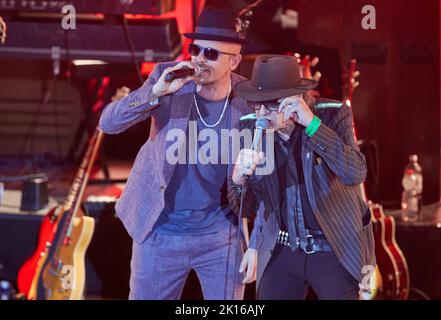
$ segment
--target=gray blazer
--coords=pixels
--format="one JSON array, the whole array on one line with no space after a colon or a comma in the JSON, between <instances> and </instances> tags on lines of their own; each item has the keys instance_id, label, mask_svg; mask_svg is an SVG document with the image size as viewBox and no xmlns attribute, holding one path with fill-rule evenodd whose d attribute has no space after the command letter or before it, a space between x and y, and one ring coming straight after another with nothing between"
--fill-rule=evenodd
<instances>
[{"instance_id":1,"label":"gray blazer","mask_svg":"<svg viewBox=\"0 0 441 320\"><path fill-rule=\"evenodd\" d=\"M302 135L302 162L308 197L316 218L340 263L352 274L354 278L361 282L364 276L363 267L367 265L375 266L374 241L369 209L362 196L360 184L364 182L366 175L366 165L364 156L357 147L354 136L352 111L347 105L337 108L314 109L314 113L322 120L322 124L311 139L303 130ZM280 206L278 192L279 186L277 173L275 169L272 174L264 176L254 176L251 180L252 184L250 189L257 199L247 199L251 203L257 204L258 200L263 201L264 210L259 210L254 226L258 252L257 285L257 290L264 271L268 263L275 245L280 227L278 221ZM229 192L229 196L235 195L236 201L232 196L229 202L239 201L238 193ZM251 211L257 209L250 207Z\"/></svg>"},{"instance_id":2,"label":"gray blazer","mask_svg":"<svg viewBox=\"0 0 441 320\"><path fill-rule=\"evenodd\" d=\"M100 127L106 134L116 134L122 132L136 123L151 118L151 127L148 141L143 145L138 153L123 193L116 205L116 212L133 240L140 243L147 238L164 207L164 193L172 177L175 166L168 163L165 158L167 147L175 142L166 141L167 132L171 129L178 129L187 130L191 109L193 105L193 95L195 91L195 83L190 81L179 90L173 94L160 97L159 104L151 106L148 99L153 86L159 78L165 68L175 65L175 63L168 63L158 64L145 82L142 87L132 92L126 97L113 102L106 106L100 118ZM231 128L239 128L239 120L242 115L252 112L244 100L234 96L234 85L246 79L234 73L231 75L233 90L233 98L230 103L231 113ZM230 158L228 171L228 175L231 176L233 162Z\"/></svg>"}]
</instances>

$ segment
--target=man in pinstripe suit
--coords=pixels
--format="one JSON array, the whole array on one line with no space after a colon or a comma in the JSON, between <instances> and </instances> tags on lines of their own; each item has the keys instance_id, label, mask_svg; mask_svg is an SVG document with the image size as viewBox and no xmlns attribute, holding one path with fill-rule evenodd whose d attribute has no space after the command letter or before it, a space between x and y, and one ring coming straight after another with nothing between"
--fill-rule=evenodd
<instances>
[{"instance_id":1,"label":"man in pinstripe suit","mask_svg":"<svg viewBox=\"0 0 441 320\"><path fill-rule=\"evenodd\" d=\"M274 138L275 169L270 175L251 175L264 158L263 154L251 149L242 149L232 175L229 193L231 201L238 201L245 182L245 175L251 176L247 189L256 199L253 206L247 203L245 210L255 210L259 201L263 201L264 212L258 212L252 236L257 237L257 249L249 248L242 261L241 271L247 270L245 281L252 281L253 269L257 262L257 295L259 299L304 299L310 285L320 299L358 299L360 286L371 274L363 274L375 267L374 243L369 209L362 196L360 185L366 178L366 166L364 157L360 152L354 139L351 109L346 105L332 101L321 102L313 100L305 93L316 85L310 80L301 78L298 64L291 56L258 56L255 63L251 81L243 81L236 87L238 95L246 99L256 111L258 117L266 117L269 121L269 129L276 131Z\"/></svg>"}]
</instances>

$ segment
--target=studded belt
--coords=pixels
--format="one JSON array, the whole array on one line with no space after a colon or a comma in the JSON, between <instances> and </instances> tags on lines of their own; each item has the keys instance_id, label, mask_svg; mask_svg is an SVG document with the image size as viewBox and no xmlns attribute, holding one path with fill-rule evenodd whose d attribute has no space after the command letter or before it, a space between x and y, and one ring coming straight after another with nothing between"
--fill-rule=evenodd
<instances>
[{"instance_id":1,"label":"studded belt","mask_svg":"<svg viewBox=\"0 0 441 320\"><path fill-rule=\"evenodd\" d=\"M306 229L306 234L307 244L305 248L303 249L305 253L310 254L321 251L322 252L332 252L332 250L322 231ZM289 235L287 231L280 230L278 235L277 242L279 244L287 246L290 246ZM300 247L300 239L296 237L296 243L297 247Z\"/></svg>"}]
</instances>

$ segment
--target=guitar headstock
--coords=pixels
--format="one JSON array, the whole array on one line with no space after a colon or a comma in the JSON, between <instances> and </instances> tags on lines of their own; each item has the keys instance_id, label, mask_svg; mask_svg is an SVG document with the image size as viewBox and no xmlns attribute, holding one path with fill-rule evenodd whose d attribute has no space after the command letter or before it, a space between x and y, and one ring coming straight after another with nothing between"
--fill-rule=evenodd
<instances>
[{"instance_id":1,"label":"guitar headstock","mask_svg":"<svg viewBox=\"0 0 441 320\"><path fill-rule=\"evenodd\" d=\"M312 68L316 66L319 62L319 58L315 56L312 60L309 55L306 55L302 57L299 53L295 53L294 56L297 60L298 63L300 67L301 77L319 82L321 78L322 74L318 71L316 71L313 75L312 71ZM321 95L319 91L317 90L310 90L309 93L310 96L316 99L319 99Z\"/></svg>"},{"instance_id":2,"label":"guitar headstock","mask_svg":"<svg viewBox=\"0 0 441 320\"><path fill-rule=\"evenodd\" d=\"M295 53L294 56L296 58L299 65L301 69L301 76L305 78L310 79L317 81L319 81L321 77L322 76L320 72L318 71L313 74L312 73L312 68L316 66L319 62L319 58L315 56L312 60L309 55L306 55L302 57L299 53Z\"/></svg>"},{"instance_id":3,"label":"guitar headstock","mask_svg":"<svg viewBox=\"0 0 441 320\"><path fill-rule=\"evenodd\" d=\"M246 34L247 31L250 25L250 18L251 18L253 14L252 9L259 5L264 0L257 0L241 9L238 14L238 16L236 19L236 31L240 34L242 38L245 38Z\"/></svg>"},{"instance_id":4,"label":"guitar headstock","mask_svg":"<svg viewBox=\"0 0 441 320\"><path fill-rule=\"evenodd\" d=\"M6 39L6 31L7 29L6 24L0 15L0 44L4 44Z\"/></svg>"},{"instance_id":5,"label":"guitar headstock","mask_svg":"<svg viewBox=\"0 0 441 320\"><path fill-rule=\"evenodd\" d=\"M359 81L357 81L358 76L359 78L360 73L357 69L357 62L355 59L351 59L346 67L344 67L343 72L342 78L343 82L343 101L349 106L351 106L352 102L353 93L355 90L359 85Z\"/></svg>"}]
</instances>

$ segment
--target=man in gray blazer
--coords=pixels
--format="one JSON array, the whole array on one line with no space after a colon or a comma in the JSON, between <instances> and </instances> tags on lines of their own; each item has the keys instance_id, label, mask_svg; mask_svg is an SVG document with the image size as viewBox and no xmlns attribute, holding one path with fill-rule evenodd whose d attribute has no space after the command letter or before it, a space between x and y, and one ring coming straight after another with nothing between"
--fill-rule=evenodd
<instances>
[{"instance_id":1,"label":"man in gray blazer","mask_svg":"<svg viewBox=\"0 0 441 320\"><path fill-rule=\"evenodd\" d=\"M304 299L310 285L320 299L359 299L359 289L370 290L363 287L368 281L375 267L374 243L369 209L362 195L360 184L364 182L366 175L366 166L364 157L357 147L354 136L351 108L335 101L315 101L305 93L317 85L314 81L301 78L298 64L294 57L270 55L256 58L251 81L241 82L237 87L237 94L247 100L250 106L256 110L257 118L266 118L269 124L269 130L275 131L274 140L275 170L269 175L252 175L264 158L264 154L252 149L242 149L233 173L230 194L232 202L238 202L245 182L244 176L251 176L247 192L256 198L255 204L263 200L264 212L258 213L254 228L257 232L257 250L249 248L240 269L252 269L257 264L257 294L259 299Z\"/></svg>"},{"instance_id":2,"label":"man in gray blazer","mask_svg":"<svg viewBox=\"0 0 441 320\"><path fill-rule=\"evenodd\" d=\"M238 271L243 251L238 241L237 218L229 207L227 195L227 178L232 172L232 161L222 161L231 157L230 150L220 143L222 135L230 129L238 127L240 117L249 111L245 101L234 96L234 85L245 79L233 72L241 61L241 46L244 40L237 31L235 23L235 13L227 10L205 9L200 16L195 32L184 36L194 40L189 49L192 61L157 64L143 86L122 99L111 103L105 109L100 120L100 126L103 131L110 134L120 133L137 122L151 119L150 137L138 153L123 193L116 206L117 213L133 240L133 248L131 264L130 299L179 299L189 271L194 270L199 277L205 299L242 299L244 290L242 279ZM184 67L195 69L195 74L169 81L165 81L168 74Z\"/></svg>"}]
</instances>

